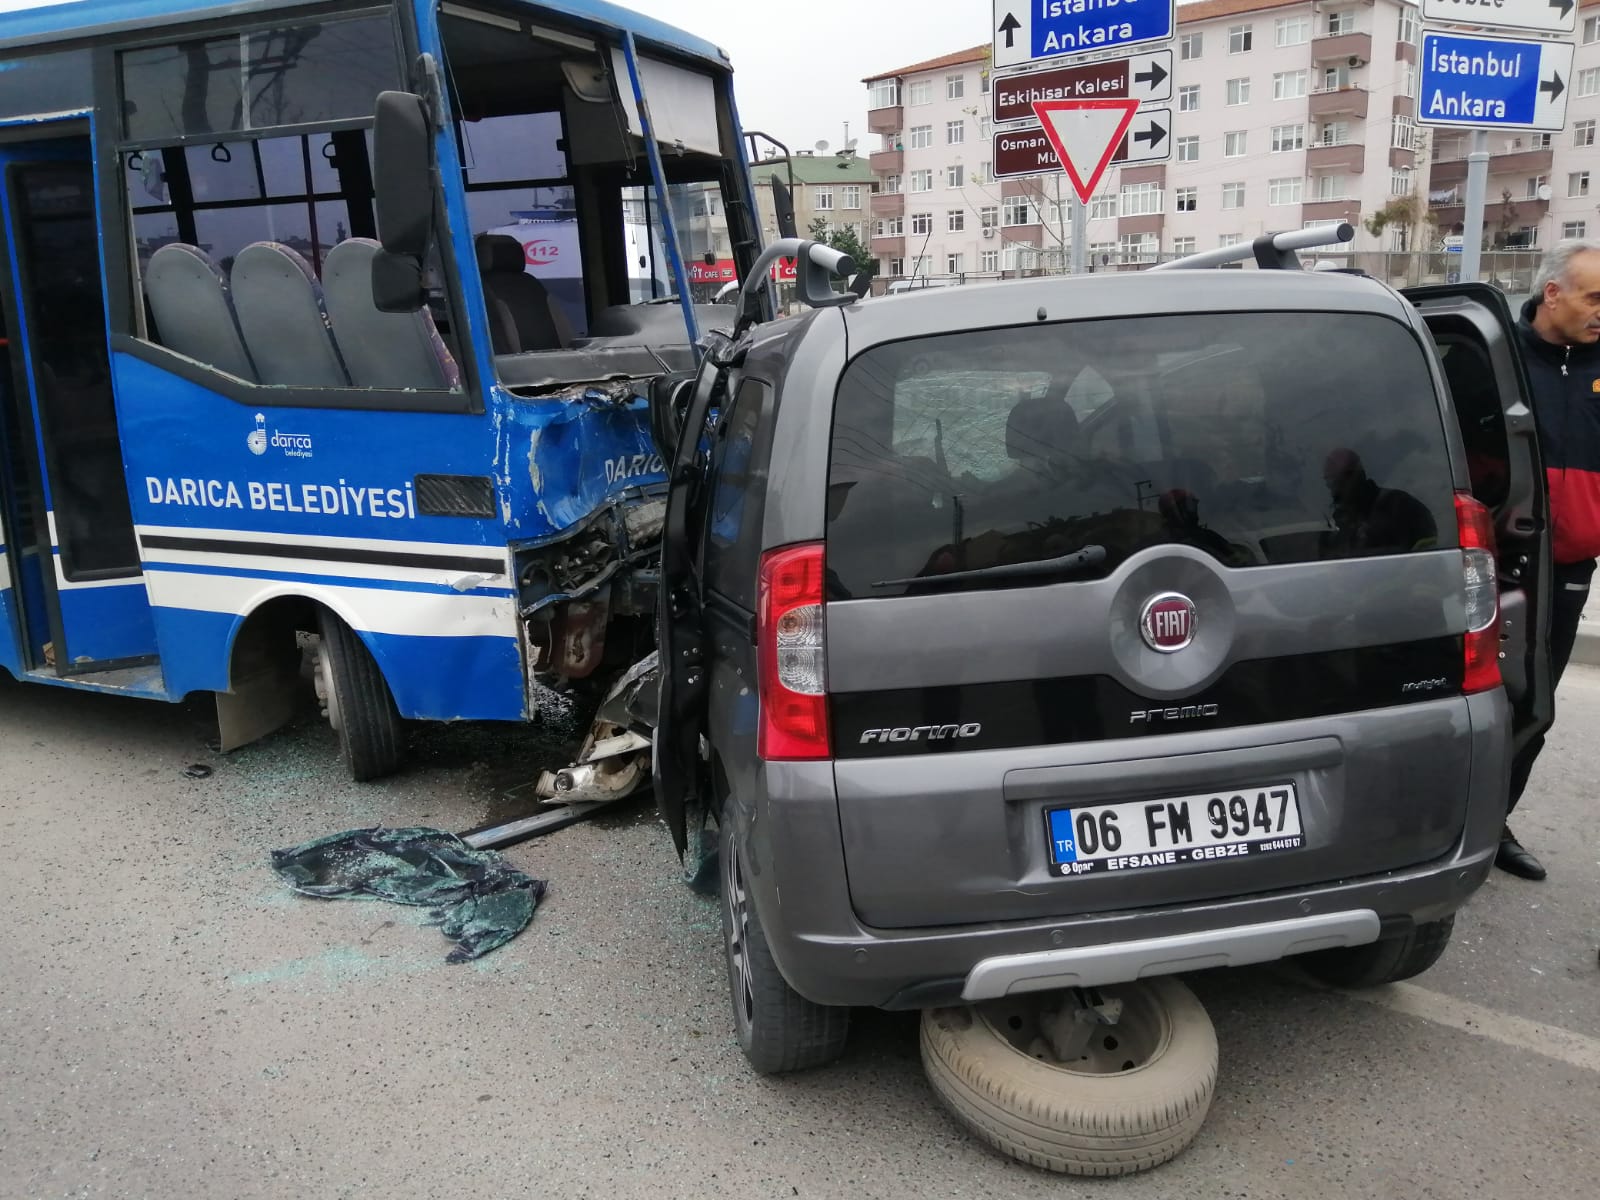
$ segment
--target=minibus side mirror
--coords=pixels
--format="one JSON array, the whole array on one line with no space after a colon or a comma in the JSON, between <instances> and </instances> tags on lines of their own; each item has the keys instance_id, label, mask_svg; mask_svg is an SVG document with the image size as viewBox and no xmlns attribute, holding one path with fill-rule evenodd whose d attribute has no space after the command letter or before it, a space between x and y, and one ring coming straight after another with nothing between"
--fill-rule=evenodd
<instances>
[{"instance_id":1,"label":"minibus side mirror","mask_svg":"<svg viewBox=\"0 0 1600 1200\"><path fill-rule=\"evenodd\" d=\"M409 92L385 91L377 96L374 135L374 183L377 225L383 251L373 263L373 295L376 306L383 312L415 312L425 305L424 264L433 230L436 171L431 128L422 98Z\"/></svg>"}]
</instances>

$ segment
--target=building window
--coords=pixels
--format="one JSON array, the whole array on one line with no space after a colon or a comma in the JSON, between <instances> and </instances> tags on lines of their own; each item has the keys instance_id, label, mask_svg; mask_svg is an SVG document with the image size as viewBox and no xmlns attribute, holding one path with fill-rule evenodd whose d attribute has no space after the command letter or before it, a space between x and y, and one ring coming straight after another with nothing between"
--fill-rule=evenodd
<instances>
[{"instance_id":1,"label":"building window","mask_svg":"<svg viewBox=\"0 0 1600 1200\"><path fill-rule=\"evenodd\" d=\"M953 210L947 213L947 232L963 232L965 227L965 210Z\"/></svg>"},{"instance_id":2,"label":"building window","mask_svg":"<svg viewBox=\"0 0 1600 1200\"><path fill-rule=\"evenodd\" d=\"M1275 74L1273 78L1273 99L1279 100L1305 98L1307 92L1307 74L1306 69Z\"/></svg>"},{"instance_id":3,"label":"building window","mask_svg":"<svg viewBox=\"0 0 1600 1200\"><path fill-rule=\"evenodd\" d=\"M1229 32L1229 54L1237 54L1251 51L1253 39L1252 25L1247 24L1230 27Z\"/></svg>"},{"instance_id":4,"label":"building window","mask_svg":"<svg viewBox=\"0 0 1600 1200\"><path fill-rule=\"evenodd\" d=\"M894 107L900 105L900 95L899 80L891 78L876 81L869 86L869 109L878 109Z\"/></svg>"},{"instance_id":5,"label":"building window","mask_svg":"<svg viewBox=\"0 0 1600 1200\"><path fill-rule=\"evenodd\" d=\"M1593 147L1596 143L1596 132L1597 122L1594 118L1573 123L1573 145L1578 148Z\"/></svg>"},{"instance_id":6,"label":"building window","mask_svg":"<svg viewBox=\"0 0 1600 1200\"><path fill-rule=\"evenodd\" d=\"M910 148L915 149L930 148L933 143L932 137L933 129L931 125L911 127L909 131L909 142Z\"/></svg>"},{"instance_id":7,"label":"building window","mask_svg":"<svg viewBox=\"0 0 1600 1200\"><path fill-rule=\"evenodd\" d=\"M1269 206L1280 206L1302 203L1303 179L1299 176L1268 180Z\"/></svg>"},{"instance_id":8,"label":"building window","mask_svg":"<svg viewBox=\"0 0 1600 1200\"><path fill-rule=\"evenodd\" d=\"M1398 86L1399 94L1409 98L1417 98L1417 68L1410 64L1404 64L1401 71L1401 78Z\"/></svg>"},{"instance_id":9,"label":"building window","mask_svg":"<svg viewBox=\"0 0 1600 1200\"><path fill-rule=\"evenodd\" d=\"M1409 195L1412 190L1412 171L1408 168L1396 168L1391 173L1391 196L1402 197Z\"/></svg>"},{"instance_id":10,"label":"building window","mask_svg":"<svg viewBox=\"0 0 1600 1200\"><path fill-rule=\"evenodd\" d=\"M1183 35L1179 40L1180 61L1188 61L1200 59L1203 49L1203 34L1199 32Z\"/></svg>"},{"instance_id":11,"label":"building window","mask_svg":"<svg viewBox=\"0 0 1600 1200\"><path fill-rule=\"evenodd\" d=\"M948 121L946 126L947 144L952 145L963 144L965 140L965 120Z\"/></svg>"},{"instance_id":12,"label":"building window","mask_svg":"<svg viewBox=\"0 0 1600 1200\"><path fill-rule=\"evenodd\" d=\"M1327 36L1336 36L1355 32L1355 13L1353 9L1347 9L1327 13Z\"/></svg>"},{"instance_id":13,"label":"building window","mask_svg":"<svg viewBox=\"0 0 1600 1200\"><path fill-rule=\"evenodd\" d=\"M1350 140L1350 128L1348 122L1342 121L1324 121L1318 130L1317 144L1323 146L1338 146L1348 144Z\"/></svg>"},{"instance_id":14,"label":"building window","mask_svg":"<svg viewBox=\"0 0 1600 1200\"><path fill-rule=\"evenodd\" d=\"M1588 97L1600 94L1600 67L1592 67L1577 73L1576 94L1580 97Z\"/></svg>"},{"instance_id":15,"label":"building window","mask_svg":"<svg viewBox=\"0 0 1600 1200\"><path fill-rule=\"evenodd\" d=\"M995 206L986 206L979 209L980 227L986 229L991 229L997 227L999 223L999 209Z\"/></svg>"},{"instance_id":16,"label":"building window","mask_svg":"<svg viewBox=\"0 0 1600 1200\"><path fill-rule=\"evenodd\" d=\"M1525 180L1524 198L1532 200L1539 198L1540 189L1548 185L1548 176L1540 175Z\"/></svg>"},{"instance_id":17,"label":"building window","mask_svg":"<svg viewBox=\"0 0 1600 1200\"><path fill-rule=\"evenodd\" d=\"M1416 45L1419 41L1419 24L1415 8L1402 4L1399 14L1398 23L1397 40L1402 43Z\"/></svg>"},{"instance_id":18,"label":"building window","mask_svg":"<svg viewBox=\"0 0 1600 1200\"><path fill-rule=\"evenodd\" d=\"M1570 172L1568 179L1568 197L1587 197L1590 193L1590 171Z\"/></svg>"},{"instance_id":19,"label":"building window","mask_svg":"<svg viewBox=\"0 0 1600 1200\"><path fill-rule=\"evenodd\" d=\"M882 219L878 222L878 237L891 237L904 236L904 220L901 215Z\"/></svg>"},{"instance_id":20,"label":"building window","mask_svg":"<svg viewBox=\"0 0 1600 1200\"><path fill-rule=\"evenodd\" d=\"M927 235L932 233L932 213L912 213L910 220L910 232L914 235Z\"/></svg>"},{"instance_id":21,"label":"building window","mask_svg":"<svg viewBox=\"0 0 1600 1200\"><path fill-rule=\"evenodd\" d=\"M927 192L932 190L933 184L933 169L920 169L910 172L910 183L909 192L914 193Z\"/></svg>"},{"instance_id":22,"label":"building window","mask_svg":"<svg viewBox=\"0 0 1600 1200\"><path fill-rule=\"evenodd\" d=\"M1199 160L1199 136L1186 136L1176 139L1176 157L1179 162L1194 162Z\"/></svg>"},{"instance_id":23,"label":"building window","mask_svg":"<svg viewBox=\"0 0 1600 1200\"><path fill-rule=\"evenodd\" d=\"M842 188L842 207L847 210L861 210L861 202L862 188L858 185L847 185Z\"/></svg>"},{"instance_id":24,"label":"building window","mask_svg":"<svg viewBox=\"0 0 1600 1200\"><path fill-rule=\"evenodd\" d=\"M1105 192L1092 196L1089 206L1088 218L1092 220L1115 219L1118 215L1118 198L1115 192Z\"/></svg>"},{"instance_id":25,"label":"building window","mask_svg":"<svg viewBox=\"0 0 1600 1200\"><path fill-rule=\"evenodd\" d=\"M1224 158L1236 158L1246 156L1247 131L1232 131L1225 133Z\"/></svg>"},{"instance_id":26,"label":"building window","mask_svg":"<svg viewBox=\"0 0 1600 1200\"><path fill-rule=\"evenodd\" d=\"M956 164L945 169L946 187L959 189L965 186L964 164Z\"/></svg>"},{"instance_id":27,"label":"building window","mask_svg":"<svg viewBox=\"0 0 1600 1200\"><path fill-rule=\"evenodd\" d=\"M1580 239L1586 237L1586 221L1575 221L1565 222L1562 227L1562 239Z\"/></svg>"},{"instance_id":28,"label":"building window","mask_svg":"<svg viewBox=\"0 0 1600 1200\"><path fill-rule=\"evenodd\" d=\"M1119 203L1121 216L1156 215L1163 211L1162 185L1152 182L1131 185L1124 185L1121 189Z\"/></svg>"},{"instance_id":29,"label":"building window","mask_svg":"<svg viewBox=\"0 0 1600 1200\"><path fill-rule=\"evenodd\" d=\"M1352 77L1350 69L1344 66L1323 69L1321 74L1319 90L1326 92L1338 91L1352 87Z\"/></svg>"},{"instance_id":30,"label":"building window","mask_svg":"<svg viewBox=\"0 0 1600 1200\"><path fill-rule=\"evenodd\" d=\"M1271 150L1276 153L1303 150L1305 143L1305 124L1293 124L1272 127Z\"/></svg>"},{"instance_id":31,"label":"building window","mask_svg":"<svg viewBox=\"0 0 1600 1200\"><path fill-rule=\"evenodd\" d=\"M1314 182L1314 199L1318 201L1330 201L1347 199L1345 181L1343 175L1331 175L1317 178Z\"/></svg>"},{"instance_id":32,"label":"building window","mask_svg":"<svg viewBox=\"0 0 1600 1200\"><path fill-rule=\"evenodd\" d=\"M1178 88L1179 112L1190 112L1199 110L1200 85L1189 85Z\"/></svg>"},{"instance_id":33,"label":"building window","mask_svg":"<svg viewBox=\"0 0 1600 1200\"><path fill-rule=\"evenodd\" d=\"M1416 130L1416 124L1412 118L1397 115L1392 118L1391 145L1395 149L1415 150Z\"/></svg>"},{"instance_id":34,"label":"building window","mask_svg":"<svg viewBox=\"0 0 1600 1200\"><path fill-rule=\"evenodd\" d=\"M980 93L986 95L990 94L990 77L988 69L984 69L979 71Z\"/></svg>"},{"instance_id":35,"label":"building window","mask_svg":"<svg viewBox=\"0 0 1600 1200\"><path fill-rule=\"evenodd\" d=\"M1530 147L1533 149L1552 149L1554 134L1547 132L1539 133L1530 134Z\"/></svg>"},{"instance_id":36,"label":"building window","mask_svg":"<svg viewBox=\"0 0 1600 1200\"><path fill-rule=\"evenodd\" d=\"M987 160L980 163L980 171L977 177L977 182L981 183L993 181L993 177L992 162Z\"/></svg>"},{"instance_id":37,"label":"building window","mask_svg":"<svg viewBox=\"0 0 1600 1200\"><path fill-rule=\"evenodd\" d=\"M1300 15L1275 19L1275 45L1281 48L1306 44L1310 38L1310 16Z\"/></svg>"},{"instance_id":38,"label":"building window","mask_svg":"<svg viewBox=\"0 0 1600 1200\"><path fill-rule=\"evenodd\" d=\"M931 80L924 79L912 82L908 86L906 96L908 105L917 106L929 104L932 100L932 84Z\"/></svg>"},{"instance_id":39,"label":"building window","mask_svg":"<svg viewBox=\"0 0 1600 1200\"><path fill-rule=\"evenodd\" d=\"M1227 94L1226 105L1231 106L1237 106L1247 104L1250 98L1250 81L1248 77L1227 80Z\"/></svg>"},{"instance_id":40,"label":"building window","mask_svg":"<svg viewBox=\"0 0 1600 1200\"><path fill-rule=\"evenodd\" d=\"M1600 16L1591 16L1583 20L1582 27L1582 44L1588 45L1600 42Z\"/></svg>"},{"instance_id":41,"label":"building window","mask_svg":"<svg viewBox=\"0 0 1600 1200\"><path fill-rule=\"evenodd\" d=\"M999 268L999 250L985 250L980 253L980 271L986 273L997 272Z\"/></svg>"},{"instance_id":42,"label":"building window","mask_svg":"<svg viewBox=\"0 0 1600 1200\"><path fill-rule=\"evenodd\" d=\"M1186 256L1196 252L1196 237L1177 237L1173 239L1172 246L1173 253L1178 256Z\"/></svg>"},{"instance_id":43,"label":"building window","mask_svg":"<svg viewBox=\"0 0 1600 1200\"><path fill-rule=\"evenodd\" d=\"M904 274L904 260L901 258L891 258L888 262L888 268L890 276L899 276Z\"/></svg>"},{"instance_id":44,"label":"building window","mask_svg":"<svg viewBox=\"0 0 1600 1200\"><path fill-rule=\"evenodd\" d=\"M1122 235L1119 239L1118 247L1120 261L1124 263L1136 263L1154 261L1158 248L1155 234L1140 234Z\"/></svg>"},{"instance_id":45,"label":"building window","mask_svg":"<svg viewBox=\"0 0 1600 1200\"><path fill-rule=\"evenodd\" d=\"M1023 226L1035 223L1029 202L1026 197L1007 197L1003 202L1003 215L1004 225L1008 227Z\"/></svg>"},{"instance_id":46,"label":"building window","mask_svg":"<svg viewBox=\"0 0 1600 1200\"><path fill-rule=\"evenodd\" d=\"M831 211L834 207L834 196L832 187L815 187L813 191L813 208L818 211Z\"/></svg>"},{"instance_id":47,"label":"building window","mask_svg":"<svg viewBox=\"0 0 1600 1200\"><path fill-rule=\"evenodd\" d=\"M1177 187L1174 192L1176 212L1197 212L1197 187Z\"/></svg>"},{"instance_id":48,"label":"building window","mask_svg":"<svg viewBox=\"0 0 1600 1200\"><path fill-rule=\"evenodd\" d=\"M947 254L946 261L946 274L958 275L963 272L963 255L959 253Z\"/></svg>"},{"instance_id":49,"label":"building window","mask_svg":"<svg viewBox=\"0 0 1600 1200\"><path fill-rule=\"evenodd\" d=\"M1219 235L1218 243L1220 247L1226 247L1239 244L1242 240L1242 235L1236 233Z\"/></svg>"},{"instance_id":50,"label":"building window","mask_svg":"<svg viewBox=\"0 0 1600 1200\"><path fill-rule=\"evenodd\" d=\"M987 142L991 135L992 131L992 121L987 117L980 118L980 140Z\"/></svg>"},{"instance_id":51,"label":"building window","mask_svg":"<svg viewBox=\"0 0 1600 1200\"><path fill-rule=\"evenodd\" d=\"M953 100L964 98L964 90L965 76L960 74L954 74L946 76L946 99Z\"/></svg>"},{"instance_id":52,"label":"building window","mask_svg":"<svg viewBox=\"0 0 1600 1200\"><path fill-rule=\"evenodd\" d=\"M1245 185L1242 181L1235 183L1223 183L1222 188L1222 197L1221 208L1226 210L1243 208L1245 200Z\"/></svg>"}]
</instances>

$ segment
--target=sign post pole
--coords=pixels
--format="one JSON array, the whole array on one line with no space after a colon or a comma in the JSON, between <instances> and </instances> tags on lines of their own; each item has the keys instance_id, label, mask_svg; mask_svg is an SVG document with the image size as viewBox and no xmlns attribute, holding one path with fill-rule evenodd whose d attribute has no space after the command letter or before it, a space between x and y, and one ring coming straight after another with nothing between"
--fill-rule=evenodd
<instances>
[{"instance_id":1,"label":"sign post pole","mask_svg":"<svg viewBox=\"0 0 1600 1200\"><path fill-rule=\"evenodd\" d=\"M1085 273L1087 261L1087 209L1085 204L1078 196L1074 195L1071 202L1071 273L1076 276Z\"/></svg>"},{"instance_id":2,"label":"sign post pole","mask_svg":"<svg viewBox=\"0 0 1600 1200\"><path fill-rule=\"evenodd\" d=\"M1462 257L1460 275L1460 282L1477 282L1480 275L1480 255L1482 243L1489 158L1487 130L1480 128L1473 132L1472 148L1467 158L1466 192L1464 200Z\"/></svg>"}]
</instances>

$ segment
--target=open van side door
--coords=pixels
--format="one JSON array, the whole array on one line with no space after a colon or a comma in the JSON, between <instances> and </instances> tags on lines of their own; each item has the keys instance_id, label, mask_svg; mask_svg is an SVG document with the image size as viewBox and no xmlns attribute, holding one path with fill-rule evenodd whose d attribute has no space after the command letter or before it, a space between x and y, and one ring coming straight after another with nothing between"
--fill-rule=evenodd
<instances>
[{"instance_id":1,"label":"open van side door","mask_svg":"<svg viewBox=\"0 0 1600 1200\"><path fill-rule=\"evenodd\" d=\"M1553 723L1554 705L1548 646L1548 619L1551 578L1550 526L1544 473L1537 438L1529 384L1518 344L1515 320L1504 293L1486 283L1471 283L1402 289L1432 333L1467 455L1473 493L1494 515L1500 588L1500 667L1514 711L1514 749L1518 750Z\"/></svg>"}]
</instances>

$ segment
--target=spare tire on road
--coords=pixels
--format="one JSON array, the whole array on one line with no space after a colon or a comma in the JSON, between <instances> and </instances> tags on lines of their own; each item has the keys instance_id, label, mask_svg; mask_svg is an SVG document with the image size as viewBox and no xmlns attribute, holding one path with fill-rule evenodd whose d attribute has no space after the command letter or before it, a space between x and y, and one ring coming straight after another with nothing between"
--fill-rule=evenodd
<instances>
[{"instance_id":1,"label":"spare tire on road","mask_svg":"<svg viewBox=\"0 0 1600 1200\"><path fill-rule=\"evenodd\" d=\"M1219 1062L1214 1026L1198 999L1176 978L1157 979L1078 992L1032 993L971 1006L926 1010L922 1015L921 1044L924 1067L936 1093L964 1125L1000 1152L1041 1168L1078 1175L1113 1176L1149 1169L1174 1157L1198 1135L1214 1093ZM1068 1062L1056 1057L1063 1020L1069 1028L1084 998L1093 1003L1122 1001L1117 1024L1094 1026L1087 1042Z\"/></svg>"}]
</instances>

